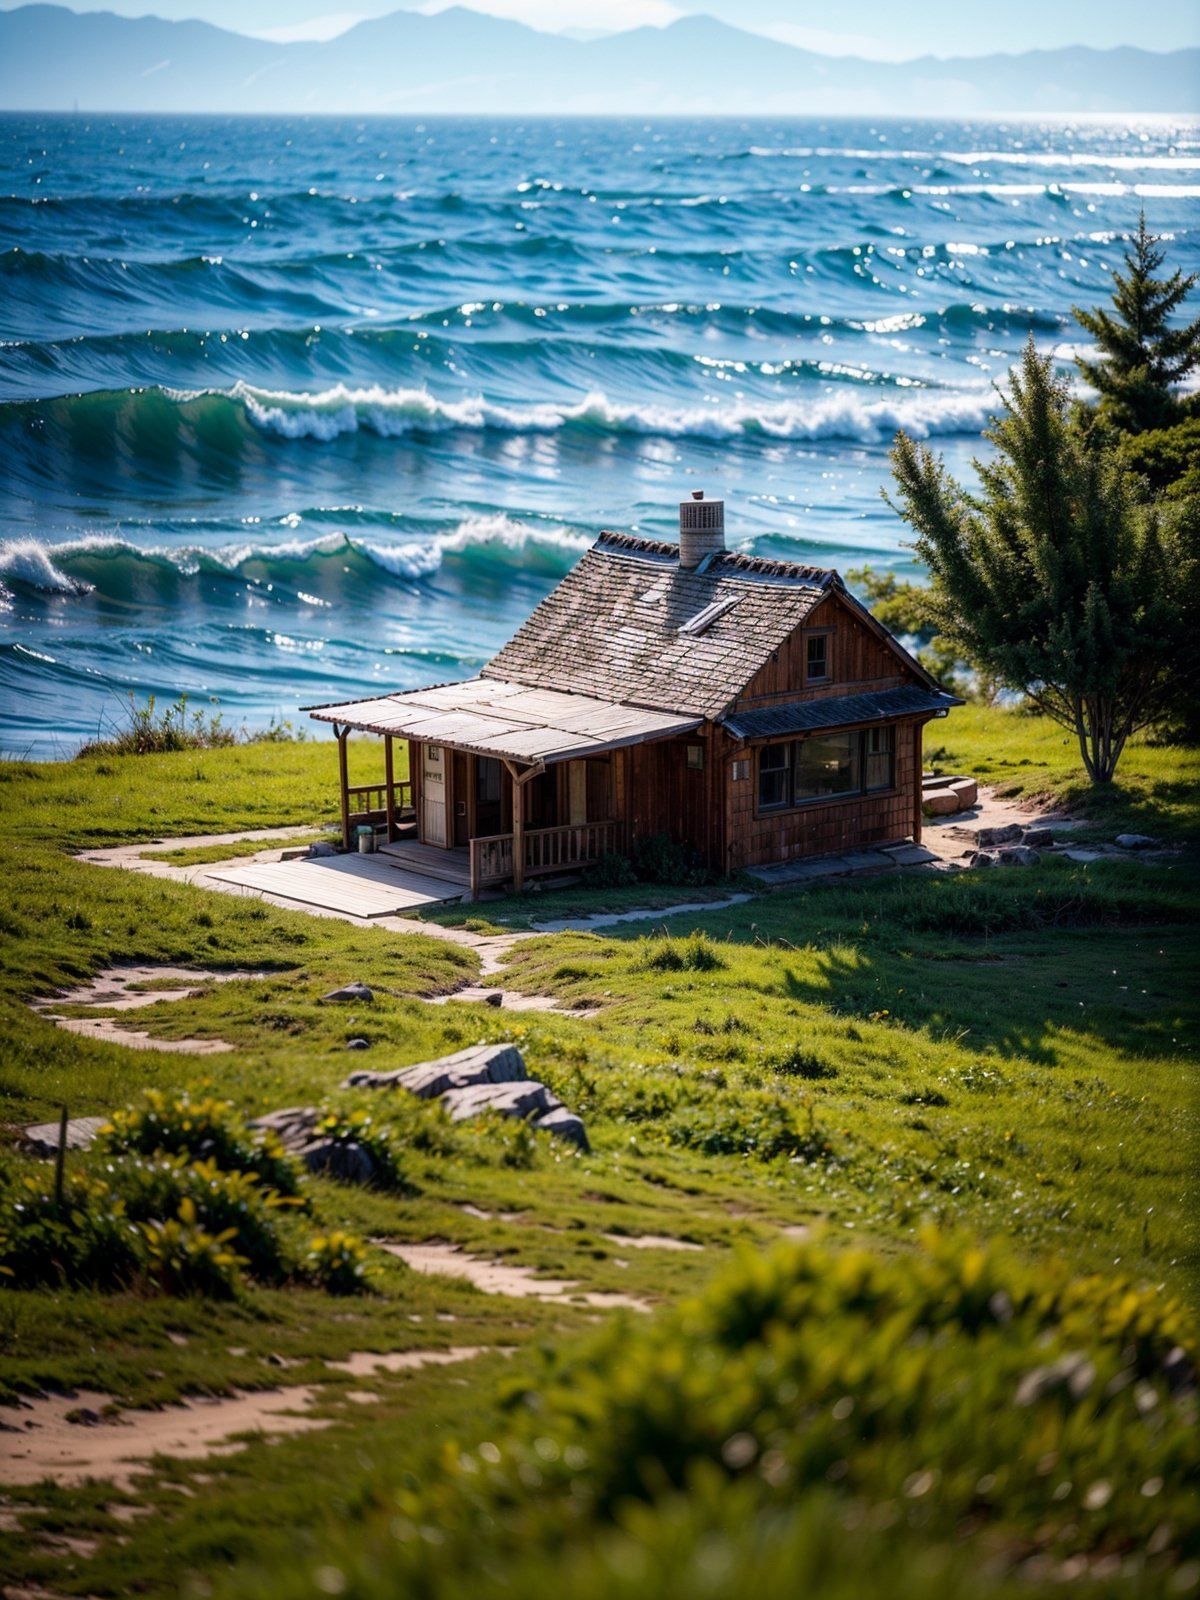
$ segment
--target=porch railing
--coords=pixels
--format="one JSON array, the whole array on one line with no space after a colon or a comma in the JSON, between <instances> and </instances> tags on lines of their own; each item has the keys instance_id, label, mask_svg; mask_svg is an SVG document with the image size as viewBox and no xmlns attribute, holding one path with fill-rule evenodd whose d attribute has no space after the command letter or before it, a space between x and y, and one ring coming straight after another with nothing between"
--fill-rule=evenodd
<instances>
[{"instance_id":1,"label":"porch railing","mask_svg":"<svg viewBox=\"0 0 1200 1600\"><path fill-rule=\"evenodd\" d=\"M386 822L388 817L387 791L388 787L386 783L349 786L347 790L349 812L348 817L349 825L366 824L376 825ZM411 779L397 779L392 786L393 803L392 816L398 818L406 811L411 813L413 806L413 791Z\"/></svg>"},{"instance_id":2,"label":"porch railing","mask_svg":"<svg viewBox=\"0 0 1200 1600\"><path fill-rule=\"evenodd\" d=\"M596 863L603 854L620 849L623 828L617 820L524 830L524 870L527 877L572 871ZM475 895L480 888L508 881L513 877L513 834L507 834L471 839L470 844L471 891Z\"/></svg>"}]
</instances>

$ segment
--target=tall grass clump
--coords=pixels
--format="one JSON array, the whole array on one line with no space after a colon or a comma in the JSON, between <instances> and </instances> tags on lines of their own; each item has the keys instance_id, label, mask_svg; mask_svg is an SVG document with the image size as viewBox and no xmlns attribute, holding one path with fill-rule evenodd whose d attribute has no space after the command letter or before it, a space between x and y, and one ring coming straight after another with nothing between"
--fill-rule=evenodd
<instances>
[{"instance_id":1,"label":"tall grass clump","mask_svg":"<svg viewBox=\"0 0 1200 1600\"><path fill-rule=\"evenodd\" d=\"M681 942L668 937L660 940L644 939L634 964L636 969L660 972L680 972L685 971L708 972L725 969L726 962L708 936L703 931L697 931Z\"/></svg>"},{"instance_id":2,"label":"tall grass clump","mask_svg":"<svg viewBox=\"0 0 1200 1600\"><path fill-rule=\"evenodd\" d=\"M142 755L228 748L238 743L276 743L305 742L306 729L296 727L287 719L273 719L265 729L251 731L244 726L237 730L226 724L221 713L188 708L188 694L182 693L176 701L159 711L155 695L148 695L145 706L138 706L131 691L123 724L83 745L77 753L77 759L98 756Z\"/></svg>"}]
</instances>

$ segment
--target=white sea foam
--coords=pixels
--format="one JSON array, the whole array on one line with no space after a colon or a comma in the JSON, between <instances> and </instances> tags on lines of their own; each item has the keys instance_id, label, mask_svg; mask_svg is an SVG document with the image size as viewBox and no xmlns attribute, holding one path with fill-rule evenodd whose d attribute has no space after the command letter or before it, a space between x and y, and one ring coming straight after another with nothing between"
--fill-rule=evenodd
<instances>
[{"instance_id":1,"label":"white sea foam","mask_svg":"<svg viewBox=\"0 0 1200 1600\"><path fill-rule=\"evenodd\" d=\"M919 436L977 431L997 403L990 390L920 390L899 396L827 393L809 398L678 407L612 401L601 392L590 393L576 404L542 403L526 406L507 406L476 396L444 401L424 390L349 389L342 385L312 394L266 391L239 384L230 393L257 427L293 439L313 438L325 441L365 428L388 438L414 432L462 430L550 433L571 429L665 437L730 438L755 435L804 441L838 436L867 441L886 438L899 427Z\"/></svg>"},{"instance_id":2,"label":"white sea foam","mask_svg":"<svg viewBox=\"0 0 1200 1600\"><path fill-rule=\"evenodd\" d=\"M55 564L52 553L56 547L45 545L34 539L0 541L0 582L5 580L47 593L78 595L88 592L92 586L62 572ZM71 545L63 547L64 551L80 549L85 541L77 541Z\"/></svg>"},{"instance_id":3,"label":"white sea foam","mask_svg":"<svg viewBox=\"0 0 1200 1600\"><path fill-rule=\"evenodd\" d=\"M33 539L0 543L0 588L5 580L44 592L78 595L90 592L95 586L60 569L79 556L105 555L167 568L190 577L205 569L239 575L258 565L277 574L284 565L303 565L315 559L358 555L393 577L415 582L438 572L447 556L468 555L475 549L495 551L517 563L527 562L532 551L540 549L561 561L573 559L590 544L590 537L555 523L523 522L501 513L468 516L450 527L419 537L389 541L333 530L311 539L295 538L275 543L242 542L217 547L137 545L120 539L87 537L48 546ZM320 595L296 591L303 603L325 605Z\"/></svg>"}]
</instances>

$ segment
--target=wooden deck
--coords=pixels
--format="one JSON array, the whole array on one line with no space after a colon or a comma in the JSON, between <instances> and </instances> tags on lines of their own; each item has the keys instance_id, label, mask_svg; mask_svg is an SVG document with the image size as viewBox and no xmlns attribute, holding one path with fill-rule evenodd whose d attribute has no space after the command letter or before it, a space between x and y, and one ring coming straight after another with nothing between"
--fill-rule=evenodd
<instances>
[{"instance_id":1,"label":"wooden deck","mask_svg":"<svg viewBox=\"0 0 1200 1600\"><path fill-rule=\"evenodd\" d=\"M352 854L275 862L258 862L220 868L205 875L222 883L238 886L304 905L368 919L405 913L426 906L460 900L466 889L466 871L460 884L409 870L383 853L370 856Z\"/></svg>"},{"instance_id":2,"label":"wooden deck","mask_svg":"<svg viewBox=\"0 0 1200 1600\"><path fill-rule=\"evenodd\" d=\"M422 843L415 840L401 841L379 845L377 853L380 859L385 859L399 869L429 878L456 885L464 891L470 886L470 854L467 846L444 848Z\"/></svg>"}]
</instances>

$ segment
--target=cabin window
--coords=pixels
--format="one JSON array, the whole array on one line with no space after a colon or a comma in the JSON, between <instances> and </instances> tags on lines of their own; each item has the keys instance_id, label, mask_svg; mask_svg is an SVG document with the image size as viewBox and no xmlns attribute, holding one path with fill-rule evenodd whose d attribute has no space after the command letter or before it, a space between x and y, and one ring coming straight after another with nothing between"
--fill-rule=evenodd
<instances>
[{"instance_id":1,"label":"cabin window","mask_svg":"<svg viewBox=\"0 0 1200 1600\"><path fill-rule=\"evenodd\" d=\"M791 774L791 747L788 743L764 747L760 753L759 772L759 807L764 810L785 807L791 804L790 778Z\"/></svg>"},{"instance_id":2,"label":"cabin window","mask_svg":"<svg viewBox=\"0 0 1200 1600\"><path fill-rule=\"evenodd\" d=\"M886 726L851 732L840 731L814 734L802 740L765 746L759 750L759 811L791 808L822 801L890 790L895 783L894 726Z\"/></svg>"},{"instance_id":3,"label":"cabin window","mask_svg":"<svg viewBox=\"0 0 1200 1600\"><path fill-rule=\"evenodd\" d=\"M732 764L732 778L735 782L748 780L750 773L750 764L749 759L736 759Z\"/></svg>"},{"instance_id":4,"label":"cabin window","mask_svg":"<svg viewBox=\"0 0 1200 1600\"><path fill-rule=\"evenodd\" d=\"M894 727L890 725L866 730L863 735L863 786L866 793L891 789L894 785Z\"/></svg>"},{"instance_id":5,"label":"cabin window","mask_svg":"<svg viewBox=\"0 0 1200 1600\"><path fill-rule=\"evenodd\" d=\"M475 764L475 796L477 805L499 804L501 797L501 774L502 770L500 761L492 758L477 757Z\"/></svg>"},{"instance_id":6,"label":"cabin window","mask_svg":"<svg viewBox=\"0 0 1200 1600\"><path fill-rule=\"evenodd\" d=\"M811 683L826 681L830 676L830 637L829 633L809 634L806 641L806 682Z\"/></svg>"},{"instance_id":7,"label":"cabin window","mask_svg":"<svg viewBox=\"0 0 1200 1600\"><path fill-rule=\"evenodd\" d=\"M808 800L857 793L860 788L860 756L861 734L845 732L816 735L794 744L793 779L793 803L798 804Z\"/></svg>"},{"instance_id":8,"label":"cabin window","mask_svg":"<svg viewBox=\"0 0 1200 1600\"><path fill-rule=\"evenodd\" d=\"M703 770L704 764L704 750L702 745L688 745L686 761L687 767L692 770Z\"/></svg>"}]
</instances>

